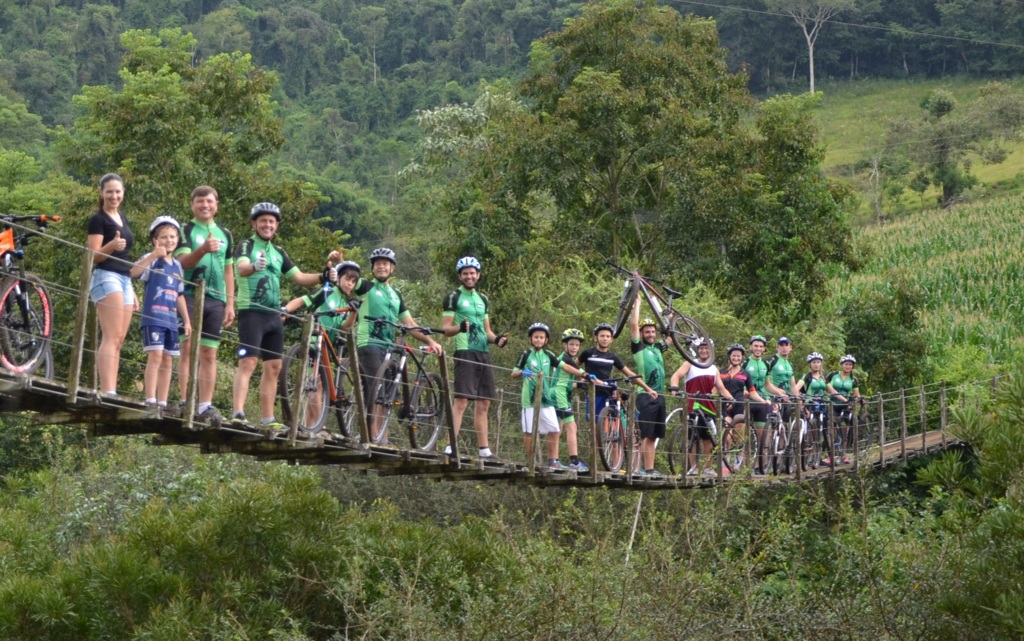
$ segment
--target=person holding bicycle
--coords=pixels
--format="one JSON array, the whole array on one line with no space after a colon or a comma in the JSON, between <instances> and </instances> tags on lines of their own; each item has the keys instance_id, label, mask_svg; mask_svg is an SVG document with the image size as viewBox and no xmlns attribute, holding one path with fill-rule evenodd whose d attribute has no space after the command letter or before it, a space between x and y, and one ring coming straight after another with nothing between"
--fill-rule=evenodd
<instances>
[{"instance_id":1,"label":"person holding bicycle","mask_svg":"<svg viewBox=\"0 0 1024 641\"><path fill-rule=\"evenodd\" d=\"M294 315L306 309L313 309L318 312L327 312L339 309L348 308L354 311L359 309L361 301L353 296L354 289L361 276L361 267L355 261L343 261L335 268L330 268L330 277L337 282L326 283L311 296L307 294L290 300L282 310L285 315ZM320 319L320 323L333 343L337 346L342 341L344 332L351 328L355 323L356 315L348 312L335 315L325 315Z\"/></svg>"},{"instance_id":2,"label":"person holding bicycle","mask_svg":"<svg viewBox=\"0 0 1024 641\"><path fill-rule=\"evenodd\" d=\"M572 405L572 392L578 381L563 370L555 370L555 409L556 415L566 436L566 440L570 461L568 467L579 472L586 472L590 469L578 456L577 426ZM566 362L578 367L578 358L584 337L583 331L573 328L565 330L562 334L563 353L557 358L561 362Z\"/></svg>"},{"instance_id":3,"label":"person holding bicycle","mask_svg":"<svg viewBox=\"0 0 1024 641\"><path fill-rule=\"evenodd\" d=\"M101 393L106 396L117 396L117 383L121 349L131 321L132 315L138 304L130 277L131 264L130 253L134 243L134 237L127 218L118 211L125 194L123 180L118 174L108 173L100 179L98 209L87 221L87 247L93 254L94 266L90 289L90 299L96 306L101 335L101 340L96 356L98 374Z\"/></svg>"},{"instance_id":4,"label":"person holding bicycle","mask_svg":"<svg viewBox=\"0 0 1024 641\"><path fill-rule=\"evenodd\" d=\"M461 284L459 288L449 293L443 300L442 328L445 336L454 336L456 345L454 356L454 398L452 406L454 429L457 437L462 420L470 401L474 401L474 424L477 436L479 458L492 458L493 454L489 448L488 413L491 401L496 396L496 388L489 348L490 343L502 348L507 344L507 333L499 336L492 331L489 316L489 300L476 289L483 269L480 261L471 255L457 260L456 272ZM451 454L451 443L445 449L445 454Z\"/></svg>"},{"instance_id":5,"label":"person holding bicycle","mask_svg":"<svg viewBox=\"0 0 1024 641\"><path fill-rule=\"evenodd\" d=\"M179 242L180 225L172 216L163 215L156 218L148 228L153 250L141 258L130 270L130 276L142 280L145 284L141 316L143 350L147 355L147 362L144 374L144 389L145 403L148 409L166 408L171 382L173 358L180 353L178 333L180 315L184 336L190 336L192 329L188 310L183 296L184 288L182 265L171 255Z\"/></svg>"},{"instance_id":6,"label":"person holding bicycle","mask_svg":"<svg viewBox=\"0 0 1024 641\"><path fill-rule=\"evenodd\" d=\"M851 354L847 354L840 358L840 370L827 375L826 391L831 395L834 405L835 419L840 425L841 438L845 444L850 442L849 432L852 426L852 413L851 402L854 398L863 403L857 378L853 374L853 370L856 363L855 357ZM843 455L842 464L850 463L849 455Z\"/></svg>"},{"instance_id":7,"label":"person holding bicycle","mask_svg":"<svg viewBox=\"0 0 1024 641\"><path fill-rule=\"evenodd\" d=\"M796 383L794 375L794 369L789 359L792 349L792 342L788 337L782 336L777 341L777 353L766 362L767 370L767 376L765 380L765 387L770 395L782 398L782 418L783 424L788 424L792 413L792 406L788 401L791 394L796 394Z\"/></svg>"},{"instance_id":8,"label":"person holding bicycle","mask_svg":"<svg viewBox=\"0 0 1024 641\"><path fill-rule=\"evenodd\" d=\"M550 339L550 331L546 323L534 322L528 329L528 336L531 346L521 354L510 376L524 379L521 396L522 410L521 416L524 435L524 445L528 458L531 454L534 418L534 396L536 389L535 374L542 373L541 406L538 421L538 434L546 435L548 466L552 469L559 470L566 469L559 460L559 434L560 430L556 406L556 371L561 370L578 377L596 381L596 377L577 368L570 358L564 355L562 359L558 358L546 347Z\"/></svg>"},{"instance_id":9,"label":"person holding bicycle","mask_svg":"<svg viewBox=\"0 0 1024 641\"><path fill-rule=\"evenodd\" d=\"M388 346L394 343L395 329L386 323L373 321L380 319L392 323L402 323L409 327L417 327L417 323L406 306L401 294L388 282L397 266L396 255L394 251L384 246L371 251L370 258L373 279L360 278L351 294L360 301L356 321L356 346L366 408L374 406L372 395L377 371L384 362ZM419 341L425 343L432 352L439 356L444 353L442 347L426 334L417 330L409 333ZM375 433L377 429L371 425L371 432Z\"/></svg>"},{"instance_id":10,"label":"person holding bicycle","mask_svg":"<svg viewBox=\"0 0 1024 641\"><path fill-rule=\"evenodd\" d=\"M636 407L639 431L641 439L640 453L643 469L637 473L649 475L656 474L655 463L655 449L657 439L665 437L667 413L663 394L665 383L665 369L662 345L658 340L658 329L654 320L646 318L641 322L639 317L641 302L639 295L630 315L631 347L638 374L646 385L637 386Z\"/></svg>"},{"instance_id":11,"label":"person holding bicycle","mask_svg":"<svg viewBox=\"0 0 1024 641\"><path fill-rule=\"evenodd\" d=\"M686 361L674 372L670 379L669 392L674 396L678 396L680 379L684 381L684 388L687 395L687 413L696 416L695 423L701 442L701 456L705 460L709 460L713 444L709 423L717 414L717 408L714 402L706 398L716 391L728 401L735 401L735 397L726 389L717 366L711 360L711 345L702 337L698 337L690 346L695 349L701 362L708 365L694 365ZM690 469L687 474L696 474L697 453L690 452ZM722 473L729 473L725 468Z\"/></svg>"},{"instance_id":12,"label":"person holding bicycle","mask_svg":"<svg viewBox=\"0 0 1024 641\"><path fill-rule=\"evenodd\" d=\"M595 375L599 380L607 380L611 378L613 373L613 368L618 370L627 377L636 381L650 393L652 391L645 381L626 366L619 356L609 350L613 340L613 328L611 324L603 322L594 327L593 334L595 346L583 351L577 359L587 373ZM612 392L612 387L598 386L595 390L595 416L600 416L602 410L607 404ZM589 395L585 401L587 421L590 421L589 410Z\"/></svg>"},{"instance_id":13,"label":"person holding bicycle","mask_svg":"<svg viewBox=\"0 0 1024 641\"><path fill-rule=\"evenodd\" d=\"M748 375L747 396L750 400L749 406L750 412L749 420L755 433L758 451L755 455L754 467L756 472L764 475L765 469L763 452L769 440L769 435L766 426L768 412L770 405L767 399L766 381L768 372L768 368L763 356L766 349L766 338L761 335L753 335L749 341L750 355L740 366Z\"/></svg>"},{"instance_id":14,"label":"person holding bicycle","mask_svg":"<svg viewBox=\"0 0 1024 641\"><path fill-rule=\"evenodd\" d=\"M191 192L191 210L194 218L183 227L174 255L184 269L185 287L184 299L189 311L193 310L195 303L195 282L202 278L206 284L202 319L197 319L197 325L200 329L199 365L198 369L196 419L217 423L223 418L212 404L216 381L217 355L222 329L232 326L235 316L235 297L234 246L231 232L214 222L218 209L218 192L212 187L203 184ZM187 394L190 372L190 336L182 336L178 379L180 396L183 404Z\"/></svg>"},{"instance_id":15,"label":"person holding bicycle","mask_svg":"<svg viewBox=\"0 0 1024 641\"><path fill-rule=\"evenodd\" d=\"M275 203L261 202L251 208L250 219L254 234L236 247L235 264L238 274L239 365L233 384L233 422L245 422L244 410L251 378L259 358L263 359L263 372L259 387L261 426L277 429L285 427L273 415L284 347L284 335L281 314L280 279L285 276L298 286L309 287L329 281L329 270L319 273L306 273L299 270L282 248L272 242L280 225L282 215L279 207Z\"/></svg>"}]
</instances>

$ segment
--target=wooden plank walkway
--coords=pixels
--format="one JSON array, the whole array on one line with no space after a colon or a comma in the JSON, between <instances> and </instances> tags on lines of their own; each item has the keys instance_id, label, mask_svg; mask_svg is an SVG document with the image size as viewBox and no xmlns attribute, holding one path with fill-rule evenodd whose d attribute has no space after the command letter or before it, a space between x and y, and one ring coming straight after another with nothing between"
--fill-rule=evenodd
<instances>
[{"instance_id":1,"label":"wooden plank walkway","mask_svg":"<svg viewBox=\"0 0 1024 641\"><path fill-rule=\"evenodd\" d=\"M412 475L420 477L533 484L539 486L606 487L636 489L698 489L739 482L752 482L769 485L797 482L793 476L754 476L742 472L719 479L714 476L645 476L606 472L576 474L574 470L558 471L539 469L532 476L525 464L504 460L487 460L462 456L458 461L437 451L427 452L375 445L365 445L357 441L316 438L291 440L250 426L213 426L198 424L187 430L180 419L153 417L142 403L129 400L100 398L94 392L78 389L73 400L66 385L58 381L0 372L0 412L29 412L39 424L84 425L95 436L133 435L152 435L155 445L194 445L207 454L237 453L263 460L282 460L304 465L339 465L380 475ZM877 446L861 454L859 467L881 467L899 462L906 451L906 458L932 453L954 443L940 429L909 436L904 444L899 441L888 443L880 455ZM802 481L820 480L833 474L856 472L852 463L833 468L824 466L803 472Z\"/></svg>"}]
</instances>

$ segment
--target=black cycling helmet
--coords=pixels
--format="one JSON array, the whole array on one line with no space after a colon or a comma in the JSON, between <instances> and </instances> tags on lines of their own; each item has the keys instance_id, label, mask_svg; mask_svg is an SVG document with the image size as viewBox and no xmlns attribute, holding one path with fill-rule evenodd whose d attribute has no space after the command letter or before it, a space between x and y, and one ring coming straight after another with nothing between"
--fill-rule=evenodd
<instances>
[{"instance_id":1,"label":"black cycling helmet","mask_svg":"<svg viewBox=\"0 0 1024 641\"><path fill-rule=\"evenodd\" d=\"M372 250L370 256L371 266L377 259L384 259L390 261L392 264L397 266L396 255L394 251L389 248L383 247Z\"/></svg>"},{"instance_id":2,"label":"black cycling helmet","mask_svg":"<svg viewBox=\"0 0 1024 641\"><path fill-rule=\"evenodd\" d=\"M263 214L271 214L280 222L282 218L280 209L276 204L269 202L260 202L253 206L250 211L250 220L254 220L259 216Z\"/></svg>"},{"instance_id":3,"label":"black cycling helmet","mask_svg":"<svg viewBox=\"0 0 1024 641\"><path fill-rule=\"evenodd\" d=\"M747 350L741 344L737 343L733 343L728 347L727 352L727 356L731 355L732 352L737 350L741 352L744 356Z\"/></svg>"},{"instance_id":4,"label":"black cycling helmet","mask_svg":"<svg viewBox=\"0 0 1024 641\"><path fill-rule=\"evenodd\" d=\"M606 322L601 322L595 326L592 333L596 336L600 331L605 330L609 331L610 333L614 334L614 329L612 325Z\"/></svg>"},{"instance_id":5,"label":"black cycling helmet","mask_svg":"<svg viewBox=\"0 0 1024 641\"><path fill-rule=\"evenodd\" d=\"M534 332L539 331L543 331L550 340L550 331L549 327L545 324L541 322L535 322L529 326L528 331L528 337L531 337Z\"/></svg>"}]
</instances>

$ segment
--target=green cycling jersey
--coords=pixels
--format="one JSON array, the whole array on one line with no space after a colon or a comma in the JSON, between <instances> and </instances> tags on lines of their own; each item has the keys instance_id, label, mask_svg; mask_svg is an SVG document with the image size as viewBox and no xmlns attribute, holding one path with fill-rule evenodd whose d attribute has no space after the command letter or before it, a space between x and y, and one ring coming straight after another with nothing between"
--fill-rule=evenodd
<instances>
[{"instance_id":1,"label":"green cycling jersey","mask_svg":"<svg viewBox=\"0 0 1024 641\"><path fill-rule=\"evenodd\" d=\"M489 300L474 289L470 290L461 285L457 290L450 292L443 301L443 316L453 318L454 326L459 327L464 320L469 320L470 328L468 332L461 332L455 336L455 349L485 352L489 351L487 335L484 322L489 318L488 313Z\"/></svg>"},{"instance_id":2,"label":"green cycling jersey","mask_svg":"<svg viewBox=\"0 0 1024 641\"><path fill-rule=\"evenodd\" d=\"M240 266L256 262L261 255L266 258L266 267L261 271L256 271L248 277L239 277L238 282L238 298L237 303L239 311L251 311L270 314L278 314L281 306L280 283L282 277L290 277L299 271L283 249L269 241L264 240L255 235L238 244L235 254L235 263Z\"/></svg>"}]
</instances>

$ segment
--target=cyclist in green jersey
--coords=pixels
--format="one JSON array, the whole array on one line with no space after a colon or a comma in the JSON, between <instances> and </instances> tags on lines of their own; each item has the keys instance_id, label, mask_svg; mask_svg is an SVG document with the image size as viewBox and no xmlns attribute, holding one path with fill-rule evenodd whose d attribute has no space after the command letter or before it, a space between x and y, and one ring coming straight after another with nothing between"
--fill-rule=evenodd
<instances>
[{"instance_id":1,"label":"cyclist in green jersey","mask_svg":"<svg viewBox=\"0 0 1024 641\"><path fill-rule=\"evenodd\" d=\"M391 326L374 322L375 318L403 324L409 327L416 327L417 323L405 305L401 293L388 283L397 266L396 253L389 248L381 247L374 250L369 254L373 279L360 278L352 294L361 301L356 322L356 346L366 408L371 408L373 404L371 396L375 382L374 378L384 361L388 347L394 343L395 331ZM412 331L411 335L428 346L429 350L440 357L443 353L442 347L429 336L419 331ZM377 425L371 427L372 433L377 433ZM379 414L374 413L375 420L380 420Z\"/></svg>"},{"instance_id":2,"label":"cyclist in green jersey","mask_svg":"<svg viewBox=\"0 0 1024 641\"><path fill-rule=\"evenodd\" d=\"M233 421L245 422L244 409L251 377L255 370L258 358L263 358L263 373L259 386L261 424L272 428L284 428L274 417L274 408L284 342L283 326L281 318L280 279L286 277L299 286L310 287L329 280L329 270L319 273L303 273L292 262L283 249L272 243L281 221L281 212L277 205L265 201L252 206L250 219L254 234L237 246L235 256L238 279L239 365L233 384Z\"/></svg>"},{"instance_id":3,"label":"cyclist in green jersey","mask_svg":"<svg viewBox=\"0 0 1024 641\"><path fill-rule=\"evenodd\" d=\"M749 398L750 422L755 433L758 451L755 456L755 472L764 474L764 462L763 453L768 441L766 423L769 406L765 384L767 379L768 369L764 356L767 341L763 335L753 335L749 341L750 355L741 365L748 377L747 397Z\"/></svg>"},{"instance_id":4,"label":"cyclist in green jersey","mask_svg":"<svg viewBox=\"0 0 1024 641\"><path fill-rule=\"evenodd\" d=\"M554 391L556 416L561 425L561 429L565 433L570 462L568 468L581 472L589 471L589 467L578 456L577 425L573 411L572 402L572 394L577 380L564 370L555 370L555 387ZM584 337L583 331L573 328L565 330L562 335L563 352L558 357L560 362L568 363L576 367L580 367L578 360ZM562 467L560 460L557 467Z\"/></svg>"},{"instance_id":5,"label":"cyclist in green jersey","mask_svg":"<svg viewBox=\"0 0 1024 641\"><path fill-rule=\"evenodd\" d=\"M850 430L852 426L852 415L850 404L854 398L863 404L863 398L859 391L859 383L853 372L856 362L855 356L846 353L840 360L840 371L827 374L827 392L832 396L835 415L835 420L839 422L841 435L845 442L850 443ZM849 456L844 456L842 463L850 463Z\"/></svg>"},{"instance_id":6,"label":"cyclist in green jersey","mask_svg":"<svg viewBox=\"0 0 1024 641\"><path fill-rule=\"evenodd\" d=\"M796 384L793 367L789 359L792 349L792 342L788 337L782 336L777 341L777 354L767 360L766 364L768 369L765 381L765 389L772 396L784 397L785 401L782 404L782 415L784 423L788 423L791 415L791 405L788 401L789 396L796 393Z\"/></svg>"},{"instance_id":7,"label":"cyclist in green jersey","mask_svg":"<svg viewBox=\"0 0 1024 641\"><path fill-rule=\"evenodd\" d=\"M479 457L488 458L494 456L488 446L489 438L488 413L491 401L497 395L489 347L492 343L503 348L507 342L507 333L499 336L491 330L488 299L476 289L482 270L481 261L470 255L457 260L456 272L462 286L446 295L443 302L442 327L446 336L455 336L453 421L456 437L459 432L464 414L470 401L474 401L474 425L476 429ZM445 449L446 455L452 452L450 443Z\"/></svg>"},{"instance_id":8,"label":"cyclist in green jersey","mask_svg":"<svg viewBox=\"0 0 1024 641\"><path fill-rule=\"evenodd\" d=\"M827 381L822 369L823 355L815 351L807 355L806 360L809 371L800 379L796 381L795 394L803 394L808 397L819 396L824 397L826 393ZM800 409L799 415L805 420L809 418L811 409L805 405L805 399L800 399L797 404ZM827 420L827 408L824 413Z\"/></svg>"},{"instance_id":9,"label":"cyclist in green jersey","mask_svg":"<svg viewBox=\"0 0 1024 641\"><path fill-rule=\"evenodd\" d=\"M200 279L205 280L206 290L203 305L203 318L196 321L196 329L200 331L199 366L198 370L196 418L215 423L223 418L212 405L217 369L217 355L222 329L232 326L235 318L235 295L234 246L231 233L214 222L218 209L218 192L212 187L205 185L195 188L191 194L191 209L194 219L184 226L174 255L184 269L186 304L191 313L195 304L195 282ZM188 390L190 371L190 337L181 337L181 353L178 378L180 397L183 403Z\"/></svg>"},{"instance_id":10,"label":"cyclist in green jersey","mask_svg":"<svg viewBox=\"0 0 1024 641\"><path fill-rule=\"evenodd\" d=\"M658 343L658 330L654 321L646 317L641 323L639 316L642 298L638 297L633 306L630 323L631 335L631 347L638 375L647 383L647 388L636 386L636 407L641 443L640 452L643 469L640 473L650 475L656 474L655 463L655 449L657 439L665 437L666 405L663 395L665 387L665 368L662 350Z\"/></svg>"},{"instance_id":11,"label":"cyclist in green jersey","mask_svg":"<svg viewBox=\"0 0 1024 641\"><path fill-rule=\"evenodd\" d=\"M542 373L541 407L538 419L538 434L546 436L548 467L555 469L564 469L558 455L560 429L556 411L556 371L562 370L582 379L596 380L595 376L588 374L574 365L569 358L560 360L546 347L550 337L550 330L546 324L538 322L533 324L527 329L531 347L523 352L511 374L512 378L520 378L524 379L521 397L522 409L521 418L524 437L524 447L529 458L532 452L532 444L534 416L534 395L536 388L535 373Z\"/></svg>"}]
</instances>

